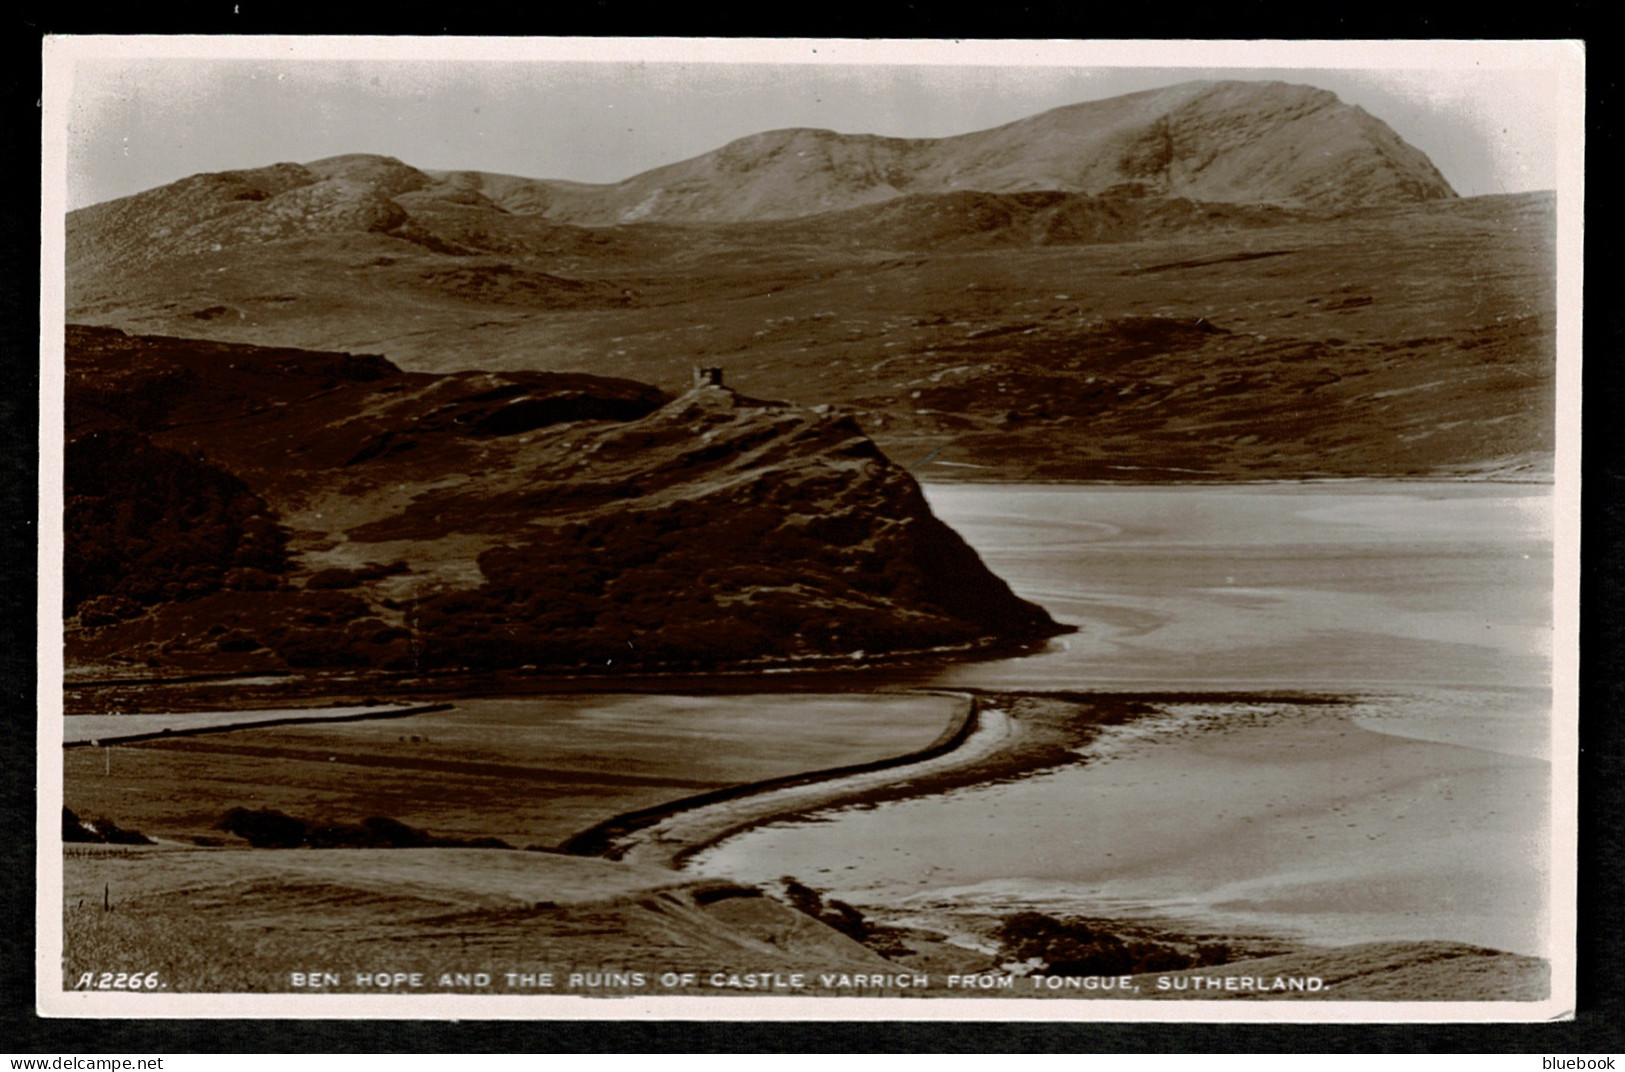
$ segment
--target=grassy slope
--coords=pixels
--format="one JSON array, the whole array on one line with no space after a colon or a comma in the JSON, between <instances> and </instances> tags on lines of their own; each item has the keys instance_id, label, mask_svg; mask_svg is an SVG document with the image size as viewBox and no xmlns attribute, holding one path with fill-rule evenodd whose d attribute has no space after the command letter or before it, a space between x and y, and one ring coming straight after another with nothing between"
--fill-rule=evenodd
<instances>
[{"instance_id":1,"label":"grassy slope","mask_svg":"<svg viewBox=\"0 0 1625 1072\"><path fill-rule=\"evenodd\" d=\"M86 970L156 970L167 988L178 991L252 992L288 990L290 972L339 971L352 991L354 972L426 972L431 994L439 972L557 972L560 989L569 970L757 970L768 956L789 957L800 967L855 971L886 970L888 963L855 942L777 903L756 897L706 903L694 891L728 884L688 882L670 872L642 871L597 860L489 850L218 851L162 850L117 855L79 851L66 860L64 977L71 987Z\"/></svg>"}]
</instances>

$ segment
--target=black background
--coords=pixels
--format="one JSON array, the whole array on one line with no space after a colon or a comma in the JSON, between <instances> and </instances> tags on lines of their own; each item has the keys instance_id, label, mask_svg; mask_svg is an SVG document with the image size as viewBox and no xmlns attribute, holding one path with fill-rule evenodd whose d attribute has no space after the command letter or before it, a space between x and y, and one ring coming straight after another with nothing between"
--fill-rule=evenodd
<instances>
[{"instance_id":1,"label":"black background","mask_svg":"<svg viewBox=\"0 0 1625 1072\"><path fill-rule=\"evenodd\" d=\"M341 10L259 0L129 4L107 10L26 0L3 17L0 103L6 123L0 311L0 676L0 1052L53 1054L239 1052L1067 1052L1517 1052L1563 1054L1625 1051L1621 925L1625 910L1620 710L1625 706L1625 501L1625 466L1618 440L1625 316L1619 272L1617 57L1593 2L1548 2L1494 15L1444 15L1445 6L1413 2L1385 12L1346 10L1353 5L1239 2L1201 6L993 3L972 13L941 3L773 6L673 5L652 12L610 0L582 0L573 6L435 5L424 9L350 3ZM40 39L50 33L570 35L754 37L1204 39L1573 38L1587 41L1587 160L1582 591L1578 1006L1573 1022L1506 1025L1301 1025L946 1023L255 1021L44 1020L34 1014L35 614L37 482Z\"/></svg>"}]
</instances>

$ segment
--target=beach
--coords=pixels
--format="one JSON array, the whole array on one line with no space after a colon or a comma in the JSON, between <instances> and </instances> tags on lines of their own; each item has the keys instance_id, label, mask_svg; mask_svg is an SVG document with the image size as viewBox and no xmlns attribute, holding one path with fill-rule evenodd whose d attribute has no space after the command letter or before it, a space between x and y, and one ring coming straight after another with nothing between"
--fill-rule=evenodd
<instances>
[{"instance_id":1,"label":"beach","mask_svg":"<svg viewBox=\"0 0 1625 1072\"><path fill-rule=\"evenodd\" d=\"M806 821L762 827L697 855L691 867L697 873L760 882L790 873L883 919L953 932L975 927L970 921L1023 909L1140 921L1187 933L1266 936L1294 943L1333 945L1385 940L1448 940L1535 955L1546 955L1544 835L1549 768L1540 760L1375 733L1357 726L1345 710L1265 703L1179 706L1156 717L1161 733L1103 733L1103 745L1078 763L1013 782L954 790L940 795L812 814Z\"/></svg>"}]
</instances>

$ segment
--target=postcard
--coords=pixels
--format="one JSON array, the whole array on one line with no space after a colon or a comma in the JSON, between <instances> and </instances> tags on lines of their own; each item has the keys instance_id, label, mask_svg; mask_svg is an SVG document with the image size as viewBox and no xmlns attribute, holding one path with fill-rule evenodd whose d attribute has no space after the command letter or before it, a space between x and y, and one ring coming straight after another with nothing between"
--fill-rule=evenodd
<instances>
[{"instance_id":1,"label":"postcard","mask_svg":"<svg viewBox=\"0 0 1625 1072\"><path fill-rule=\"evenodd\" d=\"M66 36L45 40L39 768L39 1012L58 1017L1391 1021L1534 1021L1574 1011L1580 271L1585 51L1577 42L943 41Z\"/></svg>"}]
</instances>

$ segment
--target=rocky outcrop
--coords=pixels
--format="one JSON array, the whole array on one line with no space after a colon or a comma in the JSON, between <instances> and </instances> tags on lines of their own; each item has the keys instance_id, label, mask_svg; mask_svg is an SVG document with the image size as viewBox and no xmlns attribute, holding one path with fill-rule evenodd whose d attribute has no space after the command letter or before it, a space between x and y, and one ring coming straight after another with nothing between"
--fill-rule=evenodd
<instances>
[{"instance_id":1,"label":"rocky outcrop","mask_svg":"<svg viewBox=\"0 0 1625 1072\"><path fill-rule=\"evenodd\" d=\"M645 670L802 663L1022 643L1059 631L1045 611L1014 596L959 537L933 517L912 477L888 461L848 416L747 399L722 386L701 386L675 398L633 381L551 373L405 373L380 358L127 335L106 329L69 328L68 500L68 526L69 660L207 669L305 668ZM177 574L165 584L150 576L154 562Z\"/></svg>"}]
</instances>

